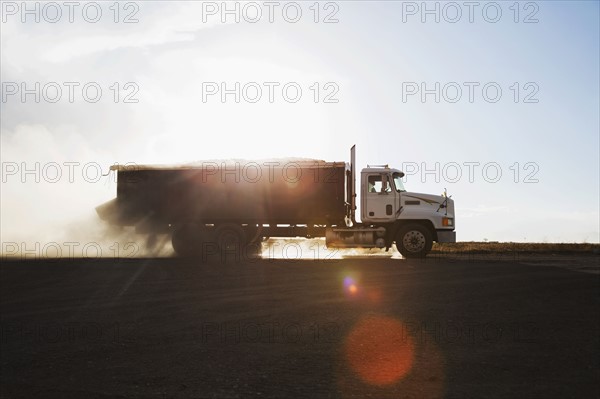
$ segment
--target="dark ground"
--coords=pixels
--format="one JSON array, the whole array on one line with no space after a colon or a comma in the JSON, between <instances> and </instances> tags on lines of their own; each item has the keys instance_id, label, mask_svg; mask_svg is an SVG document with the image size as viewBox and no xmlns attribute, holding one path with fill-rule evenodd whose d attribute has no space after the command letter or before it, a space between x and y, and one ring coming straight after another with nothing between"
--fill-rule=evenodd
<instances>
[{"instance_id":1,"label":"dark ground","mask_svg":"<svg viewBox=\"0 0 600 399\"><path fill-rule=\"evenodd\" d=\"M328 261L257 260L243 264L210 263L206 265L175 259L20 261L3 260L0 271L1 313L1 397L45 397L78 398L133 397L137 398L206 397L336 398L340 397L555 398L596 398L600 396L599 256L589 255L542 257L535 255L516 259L437 258L424 261L377 258L357 258ZM408 366L402 378L394 372L400 363ZM373 383L379 377L393 381L384 385Z\"/></svg>"}]
</instances>

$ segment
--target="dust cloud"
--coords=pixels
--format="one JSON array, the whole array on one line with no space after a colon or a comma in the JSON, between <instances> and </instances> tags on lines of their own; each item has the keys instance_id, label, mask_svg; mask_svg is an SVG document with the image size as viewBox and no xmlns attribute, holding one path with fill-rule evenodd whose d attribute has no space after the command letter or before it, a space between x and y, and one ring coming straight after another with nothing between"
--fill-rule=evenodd
<instances>
[{"instance_id":1,"label":"dust cloud","mask_svg":"<svg viewBox=\"0 0 600 399\"><path fill-rule=\"evenodd\" d=\"M283 259L294 260L298 259L322 261L347 258L375 257L390 258L400 258L399 254L391 248L387 253L384 249L372 248L328 248L326 247L324 238L314 238L310 239L300 238L270 238L262 242L263 249L261 257L272 259Z\"/></svg>"},{"instance_id":2,"label":"dust cloud","mask_svg":"<svg viewBox=\"0 0 600 399\"><path fill-rule=\"evenodd\" d=\"M1 137L2 163L2 176L0 232L1 247L0 252L1 259L85 259L108 258L173 257L174 253L169 234L138 234L133 227L112 226L97 215L95 208L115 198L117 185L116 171L110 169L111 165L119 164L134 168L141 165L134 162L115 163L114 154L101 153L81 134L68 128L49 129L40 125L18 126L14 131L4 131ZM324 239L281 239L269 238L262 243L262 258L325 260L356 256L392 256L378 249L326 249ZM282 166L293 163L321 165L326 161L311 158L289 157L252 160L242 159L214 159L156 166L161 167L197 167L208 163L214 166L246 165L250 164ZM78 154L75 160L70 154Z\"/></svg>"}]
</instances>

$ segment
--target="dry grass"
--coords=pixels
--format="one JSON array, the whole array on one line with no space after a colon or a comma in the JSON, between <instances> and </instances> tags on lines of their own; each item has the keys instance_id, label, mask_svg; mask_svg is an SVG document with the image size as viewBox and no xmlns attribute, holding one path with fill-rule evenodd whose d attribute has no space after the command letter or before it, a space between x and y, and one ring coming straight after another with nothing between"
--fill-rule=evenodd
<instances>
[{"instance_id":1,"label":"dry grass","mask_svg":"<svg viewBox=\"0 0 600 399\"><path fill-rule=\"evenodd\" d=\"M491 253L504 253L509 252L516 253L575 254L600 254L600 244L582 243L525 243L503 242L460 242L452 244L442 243L434 243L431 253L471 253L475 254L480 253L484 254Z\"/></svg>"}]
</instances>

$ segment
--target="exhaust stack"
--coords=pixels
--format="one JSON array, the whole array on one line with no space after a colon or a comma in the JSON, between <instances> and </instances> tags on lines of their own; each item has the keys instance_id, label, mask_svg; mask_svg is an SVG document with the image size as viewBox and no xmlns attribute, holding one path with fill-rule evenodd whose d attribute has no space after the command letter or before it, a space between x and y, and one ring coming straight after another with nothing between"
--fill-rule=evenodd
<instances>
[{"instance_id":1,"label":"exhaust stack","mask_svg":"<svg viewBox=\"0 0 600 399\"><path fill-rule=\"evenodd\" d=\"M355 149L356 145L351 146L351 158L350 169L351 173L350 192L350 214L351 220L354 226L356 223L355 217L356 205L356 162Z\"/></svg>"}]
</instances>

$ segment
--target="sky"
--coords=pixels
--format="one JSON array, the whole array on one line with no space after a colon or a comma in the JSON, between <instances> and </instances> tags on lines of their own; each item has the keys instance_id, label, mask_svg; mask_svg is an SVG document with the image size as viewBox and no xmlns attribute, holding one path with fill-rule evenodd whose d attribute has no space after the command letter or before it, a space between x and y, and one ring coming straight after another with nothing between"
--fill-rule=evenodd
<instances>
[{"instance_id":1,"label":"sky","mask_svg":"<svg viewBox=\"0 0 600 399\"><path fill-rule=\"evenodd\" d=\"M599 2L593 1L475 2L471 9L462 2L342 1L338 2L228 2L178 2L142 2L79 2L71 9L63 3L28 2L2 2L0 131L2 168L1 227L2 243L28 240L69 239L69 232L94 219L94 207L116 196L114 176L101 176L112 164L181 163L210 159L303 157L348 162L350 146L357 144L357 165L384 164L406 171L405 186L408 191L439 194L446 188L455 202L458 241L570 242L600 242Z\"/></svg>"}]
</instances>

